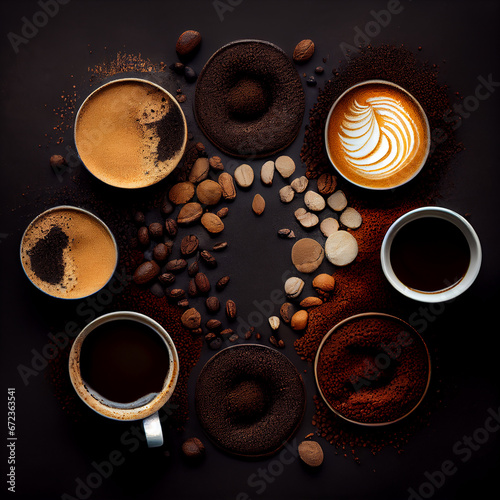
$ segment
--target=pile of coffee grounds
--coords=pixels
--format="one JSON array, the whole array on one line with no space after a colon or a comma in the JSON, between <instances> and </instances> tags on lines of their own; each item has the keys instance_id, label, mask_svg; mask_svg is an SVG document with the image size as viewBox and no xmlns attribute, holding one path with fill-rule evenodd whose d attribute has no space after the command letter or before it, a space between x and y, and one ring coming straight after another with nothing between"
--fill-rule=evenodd
<instances>
[{"instance_id":1,"label":"pile of coffee grounds","mask_svg":"<svg viewBox=\"0 0 500 500\"><path fill-rule=\"evenodd\" d=\"M197 381L195 398L197 414L204 429L210 438L215 444L231 454L256 457L271 454L279 450L294 432L301 421L305 406L305 391L301 377L294 366L284 355L273 349L261 345L249 344L234 346L221 351L209 360L203 369Z\"/></svg>"},{"instance_id":2,"label":"pile of coffee grounds","mask_svg":"<svg viewBox=\"0 0 500 500\"><path fill-rule=\"evenodd\" d=\"M383 423L392 422L403 417L417 406L426 390L429 374L428 354L424 344L409 328L405 328L404 324L387 317L368 316L351 320L333 332L323 345L318 358L317 372L319 385L324 396L334 410L343 416L356 422L369 423Z\"/></svg>"},{"instance_id":3,"label":"pile of coffee grounds","mask_svg":"<svg viewBox=\"0 0 500 500\"><path fill-rule=\"evenodd\" d=\"M334 72L334 77L327 82L311 112L301 153L302 160L306 165L308 178L315 178L325 170L335 173L326 156L323 137L326 118L332 105L342 92L358 82L370 79L386 79L400 85L414 95L423 107L430 121L431 131L442 130L441 139L433 141L429 158L421 172L409 183L392 191L371 191L353 186L339 177L339 188L345 192L351 206L359 211L363 218L363 224L354 232L359 248L359 255L353 263L335 271L336 289L330 301L310 311L307 331L295 343L296 350L303 360L313 361L322 338L338 322L352 315L371 311L386 312L407 320L416 309L415 303L396 292L383 276L379 255L383 237L390 226L398 217L411 210L431 203L439 197L440 182L450 168L452 160L463 147L456 139L452 126L443 120L451 106L446 87L438 83L438 66L419 61L406 47L383 46L362 48L358 56ZM400 448L411 436L417 425L427 425L428 413L423 404L411 416L383 431L364 431L361 438L359 428L339 421L320 399L316 397L317 414L313 421L321 435L337 447L354 450L359 446L365 446L375 452L388 445ZM437 378L434 374L425 402L431 398Z\"/></svg>"},{"instance_id":4,"label":"pile of coffee grounds","mask_svg":"<svg viewBox=\"0 0 500 500\"><path fill-rule=\"evenodd\" d=\"M283 51L271 43L258 41L237 41L223 47L212 56L203 69L198 79L195 97L195 113L198 124L204 133L219 149L228 154L239 157L260 157L269 156L287 147L296 137L300 129L305 108L305 96L300 78L291 61Z\"/></svg>"},{"instance_id":5,"label":"pile of coffee grounds","mask_svg":"<svg viewBox=\"0 0 500 500\"><path fill-rule=\"evenodd\" d=\"M59 284L63 282L65 267L63 257L63 250L69 245L69 239L65 232L58 226L52 226L49 232L43 238L39 239L28 253L30 260L31 268L38 278L50 284Z\"/></svg>"}]
</instances>

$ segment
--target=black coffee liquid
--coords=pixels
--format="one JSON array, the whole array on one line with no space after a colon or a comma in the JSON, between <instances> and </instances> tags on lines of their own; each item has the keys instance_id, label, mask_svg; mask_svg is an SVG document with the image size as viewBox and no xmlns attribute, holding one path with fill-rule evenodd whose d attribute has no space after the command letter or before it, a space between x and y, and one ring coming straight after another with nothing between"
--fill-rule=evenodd
<instances>
[{"instance_id":1,"label":"black coffee liquid","mask_svg":"<svg viewBox=\"0 0 500 500\"><path fill-rule=\"evenodd\" d=\"M470 249L467 241L461 230L452 223L443 219L434 217L426 217L409 222L399 230L392 243L390 253L390 258L393 270L400 281L408 287L418 291L429 292L435 292L451 287L459 282L467 271L470 260Z\"/></svg>"},{"instance_id":2,"label":"black coffee liquid","mask_svg":"<svg viewBox=\"0 0 500 500\"><path fill-rule=\"evenodd\" d=\"M170 358L168 349L162 338L151 328L135 321L127 320L118 320L103 324L91 332L83 342L80 355L80 368L82 379L91 391L96 393L112 403L134 403L151 394L150 400L162 390L169 368ZM135 406L146 403L143 401Z\"/></svg>"}]
</instances>

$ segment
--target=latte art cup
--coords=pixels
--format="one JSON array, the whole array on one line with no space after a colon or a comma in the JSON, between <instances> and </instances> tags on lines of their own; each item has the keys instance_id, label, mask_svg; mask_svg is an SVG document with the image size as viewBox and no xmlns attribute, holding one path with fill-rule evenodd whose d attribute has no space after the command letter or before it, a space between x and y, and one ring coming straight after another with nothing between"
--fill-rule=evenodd
<instances>
[{"instance_id":1,"label":"latte art cup","mask_svg":"<svg viewBox=\"0 0 500 500\"><path fill-rule=\"evenodd\" d=\"M386 190L401 186L415 177L422 169L427 159L430 149L430 126L424 110L415 98L403 88L391 82L382 80L369 80L356 84L348 89L335 101L327 117L325 128L325 145L329 159L340 175L350 182L361 187L374 190Z\"/></svg>"}]
</instances>

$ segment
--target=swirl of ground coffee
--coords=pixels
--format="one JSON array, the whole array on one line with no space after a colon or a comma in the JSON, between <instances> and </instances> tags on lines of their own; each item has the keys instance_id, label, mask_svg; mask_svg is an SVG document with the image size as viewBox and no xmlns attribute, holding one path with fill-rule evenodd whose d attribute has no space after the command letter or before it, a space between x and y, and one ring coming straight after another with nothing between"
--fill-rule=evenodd
<instances>
[{"instance_id":1,"label":"swirl of ground coffee","mask_svg":"<svg viewBox=\"0 0 500 500\"><path fill-rule=\"evenodd\" d=\"M345 178L361 186L378 189L386 189L398 186L413 178L420 170L426 159L429 148L429 132L425 114L413 97L401 89L388 83L372 81L354 87L341 97L332 109L326 132L328 153L333 164Z\"/></svg>"}]
</instances>

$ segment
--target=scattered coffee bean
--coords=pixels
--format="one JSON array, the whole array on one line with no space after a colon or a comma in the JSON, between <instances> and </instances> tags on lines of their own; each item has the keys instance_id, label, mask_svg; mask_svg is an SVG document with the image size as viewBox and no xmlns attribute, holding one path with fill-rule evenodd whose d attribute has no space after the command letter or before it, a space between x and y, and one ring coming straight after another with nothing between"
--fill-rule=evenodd
<instances>
[{"instance_id":1,"label":"scattered coffee bean","mask_svg":"<svg viewBox=\"0 0 500 500\"><path fill-rule=\"evenodd\" d=\"M222 208L216 212L216 215L221 219L227 216L229 211L230 210L226 207L224 207Z\"/></svg>"},{"instance_id":2,"label":"scattered coffee bean","mask_svg":"<svg viewBox=\"0 0 500 500\"><path fill-rule=\"evenodd\" d=\"M198 294L198 289L194 278L192 278L189 280L188 287L188 293L189 297L193 298L197 296Z\"/></svg>"},{"instance_id":3,"label":"scattered coffee bean","mask_svg":"<svg viewBox=\"0 0 500 500\"><path fill-rule=\"evenodd\" d=\"M348 231L339 230L329 236L325 243L325 253L328 260L333 264L337 266L344 266L349 264L354 261L358 254L358 245L356 240Z\"/></svg>"},{"instance_id":4,"label":"scattered coffee bean","mask_svg":"<svg viewBox=\"0 0 500 500\"><path fill-rule=\"evenodd\" d=\"M208 178L209 171L209 167L210 167L208 158L203 157L199 157L195 162L189 174L189 181L193 183L198 183Z\"/></svg>"},{"instance_id":5,"label":"scattered coffee bean","mask_svg":"<svg viewBox=\"0 0 500 500\"><path fill-rule=\"evenodd\" d=\"M254 331L254 327L251 327L246 333L245 331L244 338L245 340L249 340L251 337Z\"/></svg>"},{"instance_id":6,"label":"scattered coffee bean","mask_svg":"<svg viewBox=\"0 0 500 500\"><path fill-rule=\"evenodd\" d=\"M265 206L265 201L263 197L259 194L255 194L252 204L252 209L256 215L260 215L264 212Z\"/></svg>"},{"instance_id":7,"label":"scattered coffee bean","mask_svg":"<svg viewBox=\"0 0 500 500\"><path fill-rule=\"evenodd\" d=\"M292 329L297 331L305 329L307 325L308 319L308 315L307 311L303 310L299 310L301 311L297 311L292 317L291 320L290 325Z\"/></svg>"},{"instance_id":8,"label":"scattered coffee bean","mask_svg":"<svg viewBox=\"0 0 500 500\"><path fill-rule=\"evenodd\" d=\"M315 69L315 73L319 75L323 74L324 72L324 68L321 66L317 66Z\"/></svg>"},{"instance_id":9,"label":"scattered coffee bean","mask_svg":"<svg viewBox=\"0 0 500 500\"><path fill-rule=\"evenodd\" d=\"M233 329L229 328L227 328L223 330L219 333L223 336L229 336L233 334L234 333Z\"/></svg>"},{"instance_id":10,"label":"scattered coffee bean","mask_svg":"<svg viewBox=\"0 0 500 500\"><path fill-rule=\"evenodd\" d=\"M199 203L195 202L191 202L184 205L181 209L177 217L177 223L184 225L190 224L197 221L202 217L203 213L203 208Z\"/></svg>"},{"instance_id":11,"label":"scattered coffee bean","mask_svg":"<svg viewBox=\"0 0 500 500\"><path fill-rule=\"evenodd\" d=\"M317 306L322 305L323 301L318 297L311 296L304 299L300 302L300 306L305 309L312 307L316 307Z\"/></svg>"},{"instance_id":12,"label":"scattered coffee bean","mask_svg":"<svg viewBox=\"0 0 500 500\"><path fill-rule=\"evenodd\" d=\"M209 348L213 350L219 350L222 345L222 339L217 337L209 343Z\"/></svg>"},{"instance_id":13,"label":"scattered coffee bean","mask_svg":"<svg viewBox=\"0 0 500 500\"><path fill-rule=\"evenodd\" d=\"M286 238L291 239L295 238L295 235L293 231L287 228L282 229L278 230L278 236L282 238Z\"/></svg>"},{"instance_id":14,"label":"scattered coffee bean","mask_svg":"<svg viewBox=\"0 0 500 500\"><path fill-rule=\"evenodd\" d=\"M182 451L185 456L190 459L199 459L204 456L205 452L205 448L202 442L197 437L193 437L186 440L182 445Z\"/></svg>"},{"instance_id":15,"label":"scattered coffee bean","mask_svg":"<svg viewBox=\"0 0 500 500\"><path fill-rule=\"evenodd\" d=\"M313 191L308 191L304 196L304 202L307 208L312 211L321 211L326 207L326 203L323 197L319 194Z\"/></svg>"},{"instance_id":16,"label":"scattered coffee bean","mask_svg":"<svg viewBox=\"0 0 500 500\"><path fill-rule=\"evenodd\" d=\"M216 289L219 291L221 291L226 287L230 280L230 277L228 276L224 276L218 280L216 284Z\"/></svg>"},{"instance_id":17,"label":"scattered coffee bean","mask_svg":"<svg viewBox=\"0 0 500 500\"><path fill-rule=\"evenodd\" d=\"M204 273L200 272L195 275L194 280L198 291L203 294L207 293L210 291L211 287L210 283L207 277Z\"/></svg>"},{"instance_id":18,"label":"scattered coffee bean","mask_svg":"<svg viewBox=\"0 0 500 500\"><path fill-rule=\"evenodd\" d=\"M222 194L222 189L220 184L210 179L206 179L199 184L196 190L198 200L201 204L210 205L216 205L220 201Z\"/></svg>"},{"instance_id":19,"label":"scattered coffee bean","mask_svg":"<svg viewBox=\"0 0 500 500\"><path fill-rule=\"evenodd\" d=\"M49 160L50 165L56 172L60 172L61 169L65 166L67 166L67 163L65 159L62 155L52 155Z\"/></svg>"},{"instance_id":20,"label":"scattered coffee bean","mask_svg":"<svg viewBox=\"0 0 500 500\"><path fill-rule=\"evenodd\" d=\"M262 166L260 175L262 183L266 185L271 186L273 181L274 173L275 169L275 165L273 161L266 161Z\"/></svg>"},{"instance_id":21,"label":"scattered coffee bean","mask_svg":"<svg viewBox=\"0 0 500 500\"><path fill-rule=\"evenodd\" d=\"M217 262L215 258L206 250L203 250L200 254L201 259L203 260L208 267L214 268L217 266Z\"/></svg>"},{"instance_id":22,"label":"scattered coffee bean","mask_svg":"<svg viewBox=\"0 0 500 500\"><path fill-rule=\"evenodd\" d=\"M337 220L333 218L330 217L325 219L320 223L320 229L324 236L327 238L339 229L339 224Z\"/></svg>"},{"instance_id":23,"label":"scattered coffee bean","mask_svg":"<svg viewBox=\"0 0 500 500\"><path fill-rule=\"evenodd\" d=\"M286 303L283 303L280 309L280 315L282 319L285 323L289 324L294 313L294 308L292 304L288 302L284 302Z\"/></svg>"},{"instance_id":24,"label":"scattered coffee bean","mask_svg":"<svg viewBox=\"0 0 500 500\"><path fill-rule=\"evenodd\" d=\"M234 334L229 337L229 341L232 342L233 342L237 341L239 337L238 334L234 333L236 334Z\"/></svg>"},{"instance_id":25,"label":"scattered coffee bean","mask_svg":"<svg viewBox=\"0 0 500 500\"><path fill-rule=\"evenodd\" d=\"M306 84L311 87L317 85L317 82L314 76L310 76L306 81Z\"/></svg>"},{"instance_id":26,"label":"scattered coffee bean","mask_svg":"<svg viewBox=\"0 0 500 500\"><path fill-rule=\"evenodd\" d=\"M170 66L170 69L173 69L175 73L179 75L183 75L185 66L184 64L180 62L176 62Z\"/></svg>"},{"instance_id":27,"label":"scattered coffee bean","mask_svg":"<svg viewBox=\"0 0 500 500\"><path fill-rule=\"evenodd\" d=\"M158 278L161 283L165 285L172 285L175 281L176 278L174 274L172 273L163 273Z\"/></svg>"},{"instance_id":28,"label":"scattered coffee bean","mask_svg":"<svg viewBox=\"0 0 500 500\"><path fill-rule=\"evenodd\" d=\"M299 444L298 449L299 455L302 461L307 465L311 467L318 467L323 463L324 457L323 449L319 443L315 441L304 441Z\"/></svg>"},{"instance_id":29,"label":"scattered coffee bean","mask_svg":"<svg viewBox=\"0 0 500 500\"><path fill-rule=\"evenodd\" d=\"M212 169L216 171L223 171L224 169L224 167L221 158L218 156L214 156L209 159L209 164Z\"/></svg>"},{"instance_id":30,"label":"scattered coffee bean","mask_svg":"<svg viewBox=\"0 0 500 500\"><path fill-rule=\"evenodd\" d=\"M185 256L189 256L193 254L198 250L199 242L198 238L194 235L187 235L182 239L180 247L181 254Z\"/></svg>"},{"instance_id":31,"label":"scattered coffee bean","mask_svg":"<svg viewBox=\"0 0 500 500\"><path fill-rule=\"evenodd\" d=\"M150 241L149 232L148 228L145 226L143 226L138 229L138 242L145 246L149 245Z\"/></svg>"},{"instance_id":32,"label":"scattered coffee bean","mask_svg":"<svg viewBox=\"0 0 500 500\"><path fill-rule=\"evenodd\" d=\"M284 179L289 178L295 171L295 162L291 157L283 155L277 158L275 162L275 166L278 171Z\"/></svg>"},{"instance_id":33,"label":"scattered coffee bean","mask_svg":"<svg viewBox=\"0 0 500 500\"><path fill-rule=\"evenodd\" d=\"M201 316L199 312L194 308L190 308L183 313L181 317L181 322L186 328L190 329L194 329L200 327L201 321Z\"/></svg>"},{"instance_id":34,"label":"scattered coffee bean","mask_svg":"<svg viewBox=\"0 0 500 500\"><path fill-rule=\"evenodd\" d=\"M153 255L154 259L160 262L161 262L167 259L170 254L169 247L162 243L158 243L154 248L153 251Z\"/></svg>"},{"instance_id":35,"label":"scattered coffee bean","mask_svg":"<svg viewBox=\"0 0 500 500\"><path fill-rule=\"evenodd\" d=\"M337 178L333 175L329 173L324 173L318 178L317 185L318 190L320 194L324 195L328 195L332 194L335 190L337 185Z\"/></svg>"},{"instance_id":36,"label":"scattered coffee bean","mask_svg":"<svg viewBox=\"0 0 500 500\"><path fill-rule=\"evenodd\" d=\"M151 237L157 239L162 237L163 235L163 228L162 224L156 222L151 224L150 224L148 228Z\"/></svg>"},{"instance_id":37,"label":"scattered coffee bean","mask_svg":"<svg viewBox=\"0 0 500 500\"><path fill-rule=\"evenodd\" d=\"M176 236L178 231L178 227L176 221L173 219L166 219L165 223L165 227L167 235L172 238L176 238L174 237Z\"/></svg>"},{"instance_id":38,"label":"scattered coffee bean","mask_svg":"<svg viewBox=\"0 0 500 500\"><path fill-rule=\"evenodd\" d=\"M146 261L139 266L135 271L133 275L133 281L137 284L141 285L149 282L155 278L160 272L160 268L156 262L152 261Z\"/></svg>"},{"instance_id":39,"label":"scattered coffee bean","mask_svg":"<svg viewBox=\"0 0 500 500\"><path fill-rule=\"evenodd\" d=\"M188 66L186 66L184 70L184 75L186 82L191 83L195 82L197 79L197 75L196 71L192 68Z\"/></svg>"},{"instance_id":40,"label":"scattered coffee bean","mask_svg":"<svg viewBox=\"0 0 500 500\"><path fill-rule=\"evenodd\" d=\"M221 329L222 325L221 321L213 318L207 321L206 326L207 329L213 331L217 331Z\"/></svg>"},{"instance_id":41,"label":"scattered coffee bean","mask_svg":"<svg viewBox=\"0 0 500 500\"><path fill-rule=\"evenodd\" d=\"M218 182L222 189L222 195L225 200L231 200L235 199L236 195L236 189L234 185L233 177L227 172L222 172L218 178Z\"/></svg>"},{"instance_id":42,"label":"scattered coffee bean","mask_svg":"<svg viewBox=\"0 0 500 500\"><path fill-rule=\"evenodd\" d=\"M192 329L191 332L193 335L202 335L203 331L202 328L195 328L197 329Z\"/></svg>"},{"instance_id":43,"label":"scattered coffee bean","mask_svg":"<svg viewBox=\"0 0 500 500\"><path fill-rule=\"evenodd\" d=\"M182 259L174 259L166 263L165 268L167 272L178 273L182 271L187 267L187 263L186 260Z\"/></svg>"},{"instance_id":44,"label":"scattered coffee bean","mask_svg":"<svg viewBox=\"0 0 500 500\"><path fill-rule=\"evenodd\" d=\"M342 213L340 217L340 222L346 227L351 229L355 229L359 228L362 223L362 218L360 214L354 209L348 206Z\"/></svg>"},{"instance_id":45,"label":"scattered coffee bean","mask_svg":"<svg viewBox=\"0 0 500 500\"><path fill-rule=\"evenodd\" d=\"M345 195L343 191L339 190L335 192L334 192L327 200L328 205L335 211L341 211L345 209L347 205L347 200Z\"/></svg>"},{"instance_id":46,"label":"scattered coffee bean","mask_svg":"<svg viewBox=\"0 0 500 500\"><path fill-rule=\"evenodd\" d=\"M306 39L299 42L296 46L293 53L293 60L297 63L303 63L311 59L314 53L315 47L313 41L309 39Z\"/></svg>"},{"instance_id":47,"label":"scattered coffee bean","mask_svg":"<svg viewBox=\"0 0 500 500\"><path fill-rule=\"evenodd\" d=\"M199 271L199 266L198 261L194 261L189 265L187 270L188 274L190 277L194 277Z\"/></svg>"},{"instance_id":48,"label":"scattered coffee bean","mask_svg":"<svg viewBox=\"0 0 500 500\"><path fill-rule=\"evenodd\" d=\"M224 228L224 224L220 218L216 214L209 212L203 214L201 218L201 223L209 233L216 234L222 232Z\"/></svg>"},{"instance_id":49,"label":"scattered coffee bean","mask_svg":"<svg viewBox=\"0 0 500 500\"><path fill-rule=\"evenodd\" d=\"M184 204L190 201L193 197L195 193L195 187L193 183L186 181L175 184L170 190L169 193L169 199L173 204L178 205Z\"/></svg>"},{"instance_id":50,"label":"scattered coffee bean","mask_svg":"<svg viewBox=\"0 0 500 500\"><path fill-rule=\"evenodd\" d=\"M225 309L226 311L226 315L230 321L235 319L237 315L237 311L235 302L230 299L226 301L226 305Z\"/></svg>"},{"instance_id":51,"label":"scattered coffee bean","mask_svg":"<svg viewBox=\"0 0 500 500\"><path fill-rule=\"evenodd\" d=\"M177 94L175 97L178 102L182 104L183 103L187 100L187 96L183 94Z\"/></svg>"},{"instance_id":52,"label":"scattered coffee bean","mask_svg":"<svg viewBox=\"0 0 500 500\"><path fill-rule=\"evenodd\" d=\"M277 330L279 328L280 324L280 319L276 316L272 316L268 318L268 320L270 325L273 330Z\"/></svg>"},{"instance_id":53,"label":"scattered coffee bean","mask_svg":"<svg viewBox=\"0 0 500 500\"><path fill-rule=\"evenodd\" d=\"M218 298L214 296L210 296L205 301L207 309L210 313L215 313L219 311L220 307L220 303Z\"/></svg>"},{"instance_id":54,"label":"scattered coffee bean","mask_svg":"<svg viewBox=\"0 0 500 500\"><path fill-rule=\"evenodd\" d=\"M294 213L295 217L302 226L306 228L310 228L315 226L319 223L319 219L317 215L313 213L309 212L303 208L298 208Z\"/></svg>"},{"instance_id":55,"label":"scattered coffee bean","mask_svg":"<svg viewBox=\"0 0 500 500\"><path fill-rule=\"evenodd\" d=\"M216 244L212 247L213 252L214 251L221 251L227 248L228 244L227 242L220 242Z\"/></svg>"},{"instance_id":56,"label":"scattered coffee bean","mask_svg":"<svg viewBox=\"0 0 500 500\"><path fill-rule=\"evenodd\" d=\"M280 200L284 203L289 203L293 200L295 195L295 191L293 189L290 185L286 185L279 190L279 194Z\"/></svg>"},{"instance_id":57,"label":"scattered coffee bean","mask_svg":"<svg viewBox=\"0 0 500 500\"><path fill-rule=\"evenodd\" d=\"M285 347L285 343L284 340L280 339L278 341L278 346L279 348L283 348Z\"/></svg>"},{"instance_id":58,"label":"scattered coffee bean","mask_svg":"<svg viewBox=\"0 0 500 500\"><path fill-rule=\"evenodd\" d=\"M254 180L254 172L251 166L247 164L242 164L236 168L234 174L234 178L239 187L243 188L247 188L251 186Z\"/></svg>"},{"instance_id":59,"label":"scattered coffee bean","mask_svg":"<svg viewBox=\"0 0 500 500\"><path fill-rule=\"evenodd\" d=\"M189 300L187 299L183 299L178 301L177 305L182 308L186 308L189 307Z\"/></svg>"},{"instance_id":60,"label":"scattered coffee bean","mask_svg":"<svg viewBox=\"0 0 500 500\"><path fill-rule=\"evenodd\" d=\"M210 332L206 334L204 338L205 338L206 342L209 343L214 340L217 336L214 332Z\"/></svg>"},{"instance_id":61,"label":"scattered coffee bean","mask_svg":"<svg viewBox=\"0 0 500 500\"><path fill-rule=\"evenodd\" d=\"M139 211L135 213L134 218L134 222L140 226L144 224L145 222L145 216L143 212Z\"/></svg>"},{"instance_id":62,"label":"scattered coffee bean","mask_svg":"<svg viewBox=\"0 0 500 500\"><path fill-rule=\"evenodd\" d=\"M284 286L284 290L287 297L292 298L296 298L300 295L305 284L303 280L297 277L291 277L286 280Z\"/></svg>"},{"instance_id":63,"label":"scattered coffee bean","mask_svg":"<svg viewBox=\"0 0 500 500\"><path fill-rule=\"evenodd\" d=\"M299 272L306 273L312 273L320 266L324 258L324 251L322 245L312 238L302 238L296 242L292 248L291 255L292 262Z\"/></svg>"},{"instance_id":64,"label":"scattered coffee bean","mask_svg":"<svg viewBox=\"0 0 500 500\"><path fill-rule=\"evenodd\" d=\"M261 340L262 336L261 333L257 332L255 335L256 340Z\"/></svg>"},{"instance_id":65,"label":"scattered coffee bean","mask_svg":"<svg viewBox=\"0 0 500 500\"><path fill-rule=\"evenodd\" d=\"M195 50L199 47L202 39L201 35L198 31L192 30L187 30L180 35L176 43L176 51L178 55L183 56L188 56L193 54Z\"/></svg>"},{"instance_id":66,"label":"scattered coffee bean","mask_svg":"<svg viewBox=\"0 0 500 500\"><path fill-rule=\"evenodd\" d=\"M271 335L269 339L270 343L276 347L278 347L278 342L274 336L275 335Z\"/></svg>"},{"instance_id":67,"label":"scattered coffee bean","mask_svg":"<svg viewBox=\"0 0 500 500\"><path fill-rule=\"evenodd\" d=\"M312 286L316 289L329 293L333 291L335 287L335 281L334 277L325 273L323 273L318 275L313 279Z\"/></svg>"},{"instance_id":68,"label":"scattered coffee bean","mask_svg":"<svg viewBox=\"0 0 500 500\"><path fill-rule=\"evenodd\" d=\"M301 193L305 191L308 185L308 181L307 177L303 176L300 177L295 179L290 184L293 190L297 193Z\"/></svg>"},{"instance_id":69,"label":"scattered coffee bean","mask_svg":"<svg viewBox=\"0 0 500 500\"><path fill-rule=\"evenodd\" d=\"M167 216L174 212L175 207L170 203L170 202L167 196L165 196L162 201L161 206L161 210L162 214Z\"/></svg>"}]
</instances>

